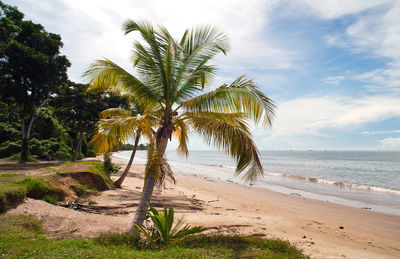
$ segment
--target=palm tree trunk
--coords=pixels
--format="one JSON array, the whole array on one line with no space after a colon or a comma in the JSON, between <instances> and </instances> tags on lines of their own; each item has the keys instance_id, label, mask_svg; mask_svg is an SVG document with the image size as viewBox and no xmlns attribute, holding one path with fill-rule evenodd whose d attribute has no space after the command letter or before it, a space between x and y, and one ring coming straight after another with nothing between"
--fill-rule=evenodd
<instances>
[{"instance_id":1,"label":"palm tree trunk","mask_svg":"<svg viewBox=\"0 0 400 259\"><path fill-rule=\"evenodd\" d=\"M138 229L135 225L143 225L145 218L145 214L148 208L151 199L155 184L156 180L153 176L159 175L161 162L162 162L168 142L169 136L160 134L162 135L157 136L156 149L152 166L149 170L149 173L146 178L141 198L137 209L129 230L130 233L136 233Z\"/></svg>"},{"instance_id":2,"label":"palm tree trunk","mask_svg":"<svg viewBox=\"0 0 400 259\"><path fill-rule=\"evenodd\" d=\"M147 210L151 199L155 184L156 180L151 176L149 175L145 181L145 184L143 189L141 198L134 217L132 222L130 226L129 232L133 233L137 232L138 228L137 229L136 224L142 226L145 219L145 214Z\"/></svg>"},{"instance_id":3,"label":"palm tree trunk","mask_svg":"<svg viewBox=\"0 0 400 259\"><path fill-rule=\"evenodd\" d=\"M140 132L138 132L136 136L135 142L134 145L130 159L124 171L117 181L114 182L115 187L120 188L122 183L126 177L129 172L130 169L134 159L138 145L138 144L140 137Z\"/></svg>"}]
</instances>

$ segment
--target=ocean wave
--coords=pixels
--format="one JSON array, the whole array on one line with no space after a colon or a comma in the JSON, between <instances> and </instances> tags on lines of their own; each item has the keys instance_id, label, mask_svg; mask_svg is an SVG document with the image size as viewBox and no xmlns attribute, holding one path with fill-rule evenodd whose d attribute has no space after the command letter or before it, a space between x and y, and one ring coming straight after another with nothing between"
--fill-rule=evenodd
<instances>
[{"instance_id":1,"label":"ocean wave","mask_svg":"<svg viewBox=\"0 0 400 259\"><path fill-rule=\"evenodd\" d=\"M391 193L395 194L400 195L400 190L396 189L381 187L362 184L350 183L339 181L335 181L323 179L319 179L311 177L305 177L296 175L288 174L265 172L267 175L284 177L287 178L315 183L324 184L334 185L338 187L344 188L348 188L367 191L373 191Z\"/></svg>"},{"instance_id":2,"label":"ocean wave","mask_svg":"<svg viewBox=\"0 0 400 259\"><path fill-rule=\"evenodd\" d=\"M214 167L225 168L229 169L233 169L237 168L235 166L231 166L220 164L201 164L201 165Z\"/></svg>"}]
</instances>

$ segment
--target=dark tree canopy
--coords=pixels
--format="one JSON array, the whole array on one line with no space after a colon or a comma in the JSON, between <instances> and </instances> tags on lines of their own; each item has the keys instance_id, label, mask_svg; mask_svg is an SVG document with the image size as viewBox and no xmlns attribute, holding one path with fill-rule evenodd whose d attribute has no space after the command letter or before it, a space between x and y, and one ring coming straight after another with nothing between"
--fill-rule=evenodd
<instances>
[{"instance_id":1,"label":"dark tree canopy","mask_svg":"<svg viewBox=\"0 0 400 259\"><path fill-rule=\"evenodd\" d=\"M64 123L69 129L70 134L73 139L76 139L73 160L75 160L80 153L84 139L84 134L90 132L91 132L92 127L99 119L99 114L100 112L109 108L114 108L118 107L127 108L128 100L124 97L107 92L101 92L97 93L93 92L87 92L88 85L68 82L60 89L58 94L52 98L50 105L56 108L55 113ZM85 137L88 139L89 135Z\"/></svg>"},{"instance_id":2,"label":"dark tree canopy","mask_svg":"<svg viewBox=\"0 0 400 259\"><path fill-rule=\"evenodd\" d=\"M60 83L67 79L66 71L70 64L67 58L59 53L63 44L59 35L47 32L40 24L36 24L31 21L22 21L23 14L13 7L7 6L1 3L1 15L0 19L1 33L0 37L2 49L0 59L1 91L3 98L10 99L24 106L25 111L30 109L32 105L39 106L52 93L56 90Z\"/></svg>"},{"instance_id":3,"label":"dark tree canopy","mask_svg":"<svg viewBox=\"0 0 400 259\"><path fill-rule=\"evenodd\" d=\"M24 15L15 7L6 5L0 1L0 96L2 101L16 104L18 108L19 118L21 122L21 136L23 143L21 153L21 161L27 161L29 151L28 141L37 108L41 106L51 95L56 93L60 85L67 80L67 68L71 65L66 57L60 54L60 49L63 45L60 35L47 32L42 25L23 20Z\"/></svg>"}]
</instances>

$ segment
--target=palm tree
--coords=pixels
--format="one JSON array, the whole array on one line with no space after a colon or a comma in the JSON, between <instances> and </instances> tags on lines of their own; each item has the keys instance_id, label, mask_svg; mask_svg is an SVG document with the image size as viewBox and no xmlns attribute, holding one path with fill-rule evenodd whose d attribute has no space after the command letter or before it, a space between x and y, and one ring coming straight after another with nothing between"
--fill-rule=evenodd
<instances>
[{"instance_id":1,"label":"palm tree","mask_svg":"<svg viewBox=\"0 0 400 259\"><path fill-rule=\"evenodd\" d=\"M175 40L164 26L154 27L150 24L145 22L136 22L130 20L124 26L125 34L133 32L139 32L143 41L134 42L134 57L133 62L139 77L133 76L117 65L108 60L96 61L85 74L93 86L114 85L121 88L128 88L135 94L135 98L142 100L151 100L157 103L162 115L154 137L154 150L148 157L145 172L145 182L141 198L129 231L136 231L136 224L142 225L156 181L160 181L163 175L160 169L169 139L174 135L179 141L177 152L182 155L188 155L188 137L190 132L197 133L209 144L213 144L235 158L237 164L236 171L237 175L249 168L244 174L243 179L249 182L253 181L263 174L263 170L259 157L259 152L252 138L248 123L251 119L256 123L262 122L263 126L270 126L275 107L272 101L262 93L252 81L242 76L235 80L229 85L223 85L210 92L201 94L202 90L215 73L215 67L207 63L218 53L226 53L227 47L227 38L224 34L209 26L186 30L180 40Z\"/></svg>"},{"instance_id":2,"label":"palm tree","mask_svg":"<svg viewBox=\"0 0 400 259\"><path fill-rule=\"evenodd\" d=\"M157 106L150 102L142 103L135 101L134 97L126 94L131 101L131 106L129 111L121 108L110 108L100 113L100 119L96 125L97 132L93 137L91 142L94 146L98 153L108 153L114 151L121 143L124 144L130 139L135 139L134 145L130 159L119 179L114 182L115 187L120 188L129 171L135 156L139 141L142 135L146 136L150 141L154 133L152 127L155 126L158 121L156 114Z\"/></svg>"}]
</instances>

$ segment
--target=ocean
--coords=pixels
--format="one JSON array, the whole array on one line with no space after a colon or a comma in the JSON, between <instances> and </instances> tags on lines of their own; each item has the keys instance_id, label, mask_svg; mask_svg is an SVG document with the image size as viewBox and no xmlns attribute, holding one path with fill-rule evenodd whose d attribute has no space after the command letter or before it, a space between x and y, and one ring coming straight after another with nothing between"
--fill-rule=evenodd
<instances>
[{"instance_id":1,"label":"ocean","mask_svg":"<svg viewBox=\"0 0 400 259\"><path fill-rule=\"evenodd\" d=\"M270 189L277 192L336 203L368 210L400 215L400 152L378 151L261 151L261 160L266 174L251 186ZM235 161L222 152L216 151L191 151L188 158L178 156L175 151L166 151L166 156L173 170L191 174L199 175L217 180L240 184L244 184L240 175L235 177ZM129 159L131 151L124 151L113 154L117 157ZM146 151L138 151L135 159L145 161L147 153Z\"/></svg>"}]
</instances>

